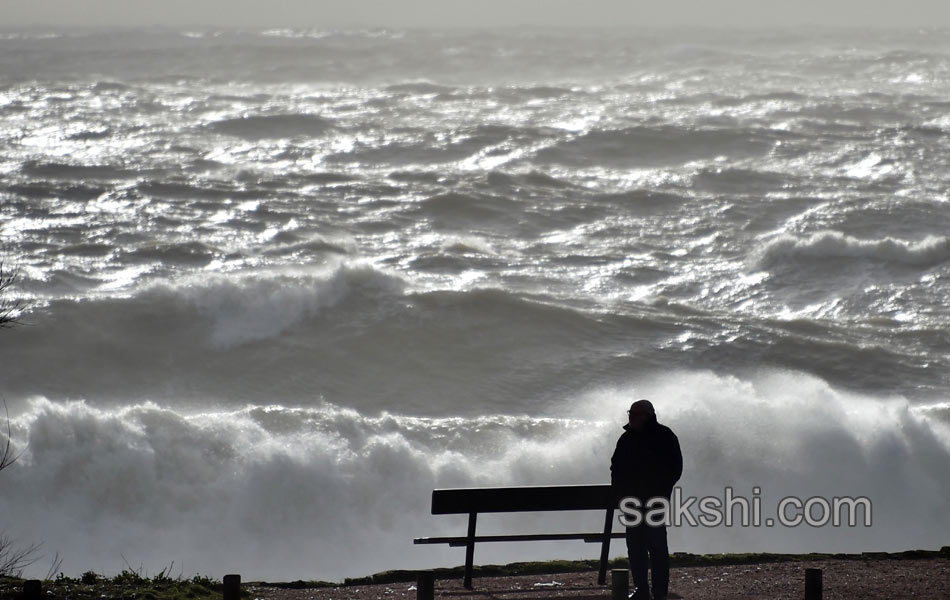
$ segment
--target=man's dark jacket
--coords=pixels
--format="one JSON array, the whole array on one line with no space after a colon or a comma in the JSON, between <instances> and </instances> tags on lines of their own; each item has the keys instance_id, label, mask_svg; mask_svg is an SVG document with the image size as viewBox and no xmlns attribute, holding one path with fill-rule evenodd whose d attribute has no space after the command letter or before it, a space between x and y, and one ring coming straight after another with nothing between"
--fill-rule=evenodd
<instances>
[{"instance_id":1,"label":"man's dark jacket","mask_svg":"<svg viewBox=\"0 0 950 600\"><path fill-rule=\"evenodd\" d=\"M611 482L615 496L619 499L628 496L635 496L645 505L650 498L659 496L669 499L675 484L682 474L682 456L678 439L671 429L657 422L653 414L640 431L635 431L628 425L623 426L625 431L620 437L611 461Z\"/></svg>"}]
</instances>

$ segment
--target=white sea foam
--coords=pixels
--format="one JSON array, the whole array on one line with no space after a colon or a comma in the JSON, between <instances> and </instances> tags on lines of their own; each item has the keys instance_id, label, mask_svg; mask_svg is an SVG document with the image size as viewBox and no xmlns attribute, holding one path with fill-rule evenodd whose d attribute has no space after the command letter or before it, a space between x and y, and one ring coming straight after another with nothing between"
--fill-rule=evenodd
<instances>
[{"instance_id":1,"label":"white sea foam","mask_svg":"<svg viewBox=\"0 0 950 600\"><path fill-rule=\"evenodd\" d=\"M37 398L13 420L14 444L26 454L4 476L4 514L16 516L6 525L17 538L44 541L48 551L61 551L66 572L119 570L124 558L155 570L173 560L188 572L219 573L237 571L249 578L338 578L392 568L459 564L463 556L452 550L411 545L412 536L461 533L464 519L428 515L429 492L436 487L608 482L610 456L631 398L652 397L661 419L677 432L684 454L683 494L722 496L724 485L750 497L754 485L762 488L763 505L767 511L783 496L868 496L874 505L872 528L680 528L670 532L673 551L859 551L941 546L950 522L943 505L949 493L950 430L901 398L877 399L841 392L808 375L777 371L743 379L700 372L668 372L625 387L595 390L566 404L550 417L499 415L470 418L425 418L386 413L371 415L325 403L308 408L253 406L226 412L183 414L146 402L107 412L81 402L58 402ZM479 521L483 531L597 528L601 516L584 513L545 518L534 515L485 517ZM590 546L565 544L479 546L477 562L559 556L592 557Z\"/></svg>"}]
</instances>

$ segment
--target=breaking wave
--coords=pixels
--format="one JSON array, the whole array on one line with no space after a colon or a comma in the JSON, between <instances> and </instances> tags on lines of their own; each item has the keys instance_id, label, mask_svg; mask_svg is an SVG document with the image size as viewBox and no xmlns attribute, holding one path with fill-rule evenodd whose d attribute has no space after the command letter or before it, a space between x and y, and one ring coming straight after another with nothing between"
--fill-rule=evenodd
<instances>
[{"instance_id":1,"label":"breaking wave","mask_svg":"<svg viewBox=\"0 0 950 600\"><path fill-rule=\"evenodd\" d=\"M547 416L513 413L474 417L416 417L388 411L361 412L322 402L305 408L258 404L225 411L181 412L143 401L108 411L81 401L32 400L13 417L13 443L27 452L4 477L4 513L18 516L10 531L15 537L43 540L48 551L60 551L67 572L120 570L124 558L154 569L173 560L187 572L240 572L250 579L340 578L394 568L419 568L462 563L462 552L411 545L413 536L462 534L464 518L429 516L429 494L435 487L591 483L609 481L609 461L629 399L641 396L653 397L661 417L679 436L685 457L684 496L723 495L724 485L748 496L753 486L761 487L765 511L783 496L867 496L873 502L873 527L784 529L781 536L766 528L675 528L670 535L674 552L899 550L914 547L939 547L950 524L943 502L950 492L950 426L899 398L862 397L840 392L814 377L788 372L768 372L743 379L696 372L658 373L633 385L591 391L566 401ZM567 531L576 527L597 529L603 518L598 513L490 516L478 520L482 531ZM596 555L590 546L569 543L478 547L476 562Z\"/></svg>"},{"instance_id":2,"label":"breaking wave","mask_svg":"<svg viewBox=\"0 0 950 600\"><path fill-rule=\"evenodd\" d=\"M804 238L790 235L783 235L770 242L764 249L762 260L765 264L774 264L788 259L816 261L832 258L879 261L921 267L928 267L943 263L950 259L950 238L943 236L929 236L919 241L908 241L889 237L877 240L865 240L832 231L824 231Z\"/></svg>"}]
</instances>

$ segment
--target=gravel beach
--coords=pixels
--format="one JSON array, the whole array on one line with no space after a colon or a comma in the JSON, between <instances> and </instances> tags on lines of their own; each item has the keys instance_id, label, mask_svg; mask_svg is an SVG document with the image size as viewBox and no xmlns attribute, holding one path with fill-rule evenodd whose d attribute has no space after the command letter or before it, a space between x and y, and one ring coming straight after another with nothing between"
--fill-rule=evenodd
<instances>
[{"instance_id":1,"label":"gravel beach","mask_svg":"<svg viewBox=\"0 0 950 600\"><path fill-rule=\"evenodd\" d=\"M804 598L804 569L814 567L823 569L823 587L825 600L863 599L874 600L913 598L943 600L950 598L950 558L916 560L906 559L830 560L674 568L671 572L671 598L690 600L791 600ZM435 597L510 600L544 600L551 598L610 599L610 587L596 585L597 573L587 572L475 578L473 590L464 590L460 578L435 581ZM246 588L254 600L392 600L416 597L416 588L412 582L303 589L286 589L250 584Z\"/></svg>"}]
</instances>

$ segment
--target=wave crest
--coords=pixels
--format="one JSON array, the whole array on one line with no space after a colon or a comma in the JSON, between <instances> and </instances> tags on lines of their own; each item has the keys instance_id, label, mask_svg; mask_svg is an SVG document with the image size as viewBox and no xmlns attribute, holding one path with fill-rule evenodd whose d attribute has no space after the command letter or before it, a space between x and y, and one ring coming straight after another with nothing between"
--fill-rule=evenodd
<instances>
[{"instance_id":1,"label":"wave crest","mask_svg":"<svg viewBox=\"0 0 950 600\"><path fill-rule=\"evenodd\" d=\"M211 342L216 345L226 347L277 336L295 324L324 310L335 306L348 297L359 296L375 296L388 293L401 293L404 284L400 278L374 269L370 266L342 264L332 269L316 273L303 273L291 271L284 273L250 273L242 275L217 276L179 286L179 291L209 319L212 325Z\"/></svg>"},{"instance_id":2,"label":"wave crest","mask_svg":"<svg viewBox=\"0 0 950 600\"><path fill-rule=\"evenodd\" d=\"M930 236L915 242L889 237L877 240L865 240L832 231L824 231L804 238L790 235L783 235L770 242L763 251L760 262L766 266L790 260L818 260L836 258L879 261L921 267L935 266L950 260L950 236Z\"/></svg>"}]
</instances>

